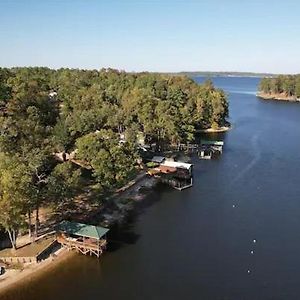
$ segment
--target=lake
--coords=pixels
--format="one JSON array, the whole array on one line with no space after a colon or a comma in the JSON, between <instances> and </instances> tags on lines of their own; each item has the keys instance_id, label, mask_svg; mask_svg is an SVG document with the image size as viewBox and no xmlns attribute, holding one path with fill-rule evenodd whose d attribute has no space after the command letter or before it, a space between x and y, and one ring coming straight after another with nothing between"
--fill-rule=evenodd
<instances>
[{"instance_id":1,"label":"lake","mask_svg":"<svg viewBox=\"0 0 300 300\"><path fill-rule=\"evenodd\" d=\"M150 300L166 299L231 299L235 300L248 299L299 299L300 291L300 146L300 104L259 100L255 95L259 78L217 77L213 79L216 86L225 90L228 95L230 103L230 119L234 129L222 135L225 145L223 154L218 160L200 161L197 157L193 157L194 169L194 186L190 189L180 192L164 187L157 188L143 203L142 211L133 223L115 238L118 247L114 247L99 260L92 257L76 256L67 260L43 276L37 281L33 281L0 298L7 300L48 300L61 299L68 300L99 299ZM197 77L196 82L202 82L205 78Z\"/></svg>"}]
</instances>

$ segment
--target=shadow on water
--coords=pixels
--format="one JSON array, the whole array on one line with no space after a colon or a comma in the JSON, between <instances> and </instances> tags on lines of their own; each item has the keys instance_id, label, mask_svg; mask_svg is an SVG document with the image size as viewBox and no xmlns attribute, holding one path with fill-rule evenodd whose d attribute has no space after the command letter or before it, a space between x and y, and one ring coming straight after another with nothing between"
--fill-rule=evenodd
<instances>
[{"instance_id":1,"label":"shadow on water","mask_svg":"<svg viewBox=\"0 0 300 300\"><path fill-rule=\"evenodd\" d=\"M134 232L134 218L132 215L125 224L123 225L116 225L112 227L108 235L108 241L107 252L114 252L120 249L122 246L127 245L131 245L136 243L140 237L140 235Z\"/></svg>"},{"instance_id":2,"label":"shadow on water","mask_svg":"<svg viewBox=\"0 0 300 300\"><path fill-rule=\"evenodd\" d=\"M108 243L107 252L114 252L127 245L132 245L136 243L140 239L140 234L135 233L135 225L139 217L145 213L149 207L153 206L156 203L160 201L160 195L162 191L169 192L167 191L172 189L164 185L159 183L154 189L145 192L146 194L144 199L140 201L135 203L135 207L128 215L124 224L118 225L118 224L112 227L108 235Z\"/></svg>"}]
</instances>

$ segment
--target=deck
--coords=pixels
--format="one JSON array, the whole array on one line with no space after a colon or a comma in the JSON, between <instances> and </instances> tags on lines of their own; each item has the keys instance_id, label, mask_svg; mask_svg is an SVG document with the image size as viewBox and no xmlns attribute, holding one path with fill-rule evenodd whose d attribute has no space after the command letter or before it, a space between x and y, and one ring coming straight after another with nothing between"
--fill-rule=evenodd
<instances>
[{"instance_id":1,"label":"deck","mask_svg":"<svg viewBox=\"0 0 300 300\"><path fill-rule=\"evenodd\" d=\"M69 251L74 250L85 255L94 255L98 257L98 259L106 248L108 242L104 239L97 241L90 239L84 239L68 237L65 237L61 235L58 235L57 238L58 243L59 243L65 248Z\"/></svg>"}]
</instances>

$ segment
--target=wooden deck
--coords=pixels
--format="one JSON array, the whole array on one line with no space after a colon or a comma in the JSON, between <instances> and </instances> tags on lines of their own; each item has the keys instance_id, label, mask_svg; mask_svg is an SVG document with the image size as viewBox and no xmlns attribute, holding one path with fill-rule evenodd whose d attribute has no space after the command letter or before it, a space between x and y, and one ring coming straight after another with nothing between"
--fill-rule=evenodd
<instances>
[{"instance_id":1,"label":"wooden deck","mask_svg":"<svg viewBox=\"0 0 300 300\"><path fill-rule=\"evenodd\" d=\"M58 235L57 238L58 243L59 243L65 248L69 251L74 250L85 255L94 255L98 257L98 259L106 248L107 244L107 242L104 238L98 241L87 239L82 240L74 238L68 237L63 237L62 235Z\"/></svg>"}]
</instances>

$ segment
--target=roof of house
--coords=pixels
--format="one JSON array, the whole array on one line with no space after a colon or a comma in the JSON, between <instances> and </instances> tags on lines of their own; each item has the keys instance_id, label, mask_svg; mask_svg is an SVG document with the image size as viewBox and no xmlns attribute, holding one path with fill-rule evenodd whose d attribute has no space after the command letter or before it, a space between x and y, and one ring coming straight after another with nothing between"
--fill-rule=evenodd
<instances>
[{"instance_id":1,"label":"roof of house","mask_svg":"<svg viewBox=\"0 0 300 300\"><path fill-rule=\"evenodd\" d=\"M152 176L155 175L159 174L161 171L157 168L153 168L149 170L148 169L148 174Z\"/></svg>"},{"instance_id":2,"label":"roof of house","mask_svg":"<svg viewBox=\"0 0 300 300\"><path fill-rule=\"evenodd\" d=\"M192 164L182 162L170 161L166 160L160 165L164 166L176 168L190 169L192 166Z\"/></svg>"},{"instance_id":3,"label":"roof of house","mask_svg":"<svg viewBox=\"0 0 300 300\"><path fill-rule=\"evenodd\" d=\"M165 157L161 156L154 156L151 161L154 162L158 163L162 163L165 159Z\"/></svg>"},{"instance_id":4,"label":"roof of house","mask_svg":"<svg viewBox=\"0 0 300 300\"><path fill-rule=\"evenodd\" d=\"M208 145L219 146L223 146L224 144L224 142L222 141L213 141L205 140L201 140L201 144L204 145Z\"/></svg>"},{"instance_id":5,"label":"roof of house","mask_svg":"<svg viewBox=\"0 0 300 300\"><path fill-rule=\"evenodd\" d=\"M162 173L167 173L165 174L170 173L175 173L177 169L174 167L164 165L160 165L160 166L156 168Z\"/></svg>"},{"instance_id":6,"label":"roof of house","mask_svg":"<svg viewBox=\"0 0 300 300\"><path fill-rule=\"evenodd\" d=\"M109 230L109 229L98 226L90 225L79 223L66 221L62 221L57 227L57 230L68 234L72 234L78 236L86 237L96 239L98 240L102 238Z\"/></svg>"}]
</instances>

